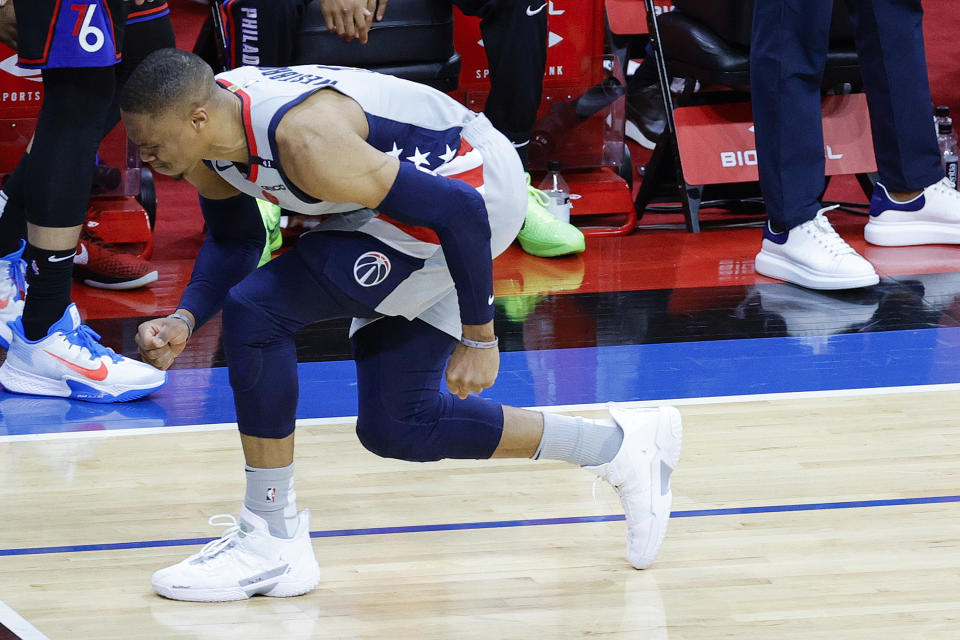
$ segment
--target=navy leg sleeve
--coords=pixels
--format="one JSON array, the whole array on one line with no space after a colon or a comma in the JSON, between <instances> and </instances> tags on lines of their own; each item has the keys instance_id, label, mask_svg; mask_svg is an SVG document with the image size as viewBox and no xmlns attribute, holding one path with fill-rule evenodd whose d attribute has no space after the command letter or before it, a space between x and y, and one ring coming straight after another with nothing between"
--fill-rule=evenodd
<instances>
[{"instance_id":1,"label":"navy leg sleeve","mask_svg":"<svg viewBox=\"0 0 960 640\"><path fill-rule=\"evenodd\" d=\"M223 307L223 342L236 406L239 429L242 434L266 438L282 438L293 432L298 395L297 358L294 339L296 331L307 324L327 319L357 316L372 316L373 312L346 297L319 274L326 257L323 252L308 250L314 247L310 240L321 234L308 234L300 239L296 248L280 256L248 275L231 289Z\"/></svg>"},{"instance_id":2,"label":"navy leg sleeve","mask_svg":"<svg viewBox=\"0 0 960 640\"><path fill-rule=\"evenodd\" d=\"M419 320L409 321L403 318L388 317L366 326L355 334L352 341L357 369L359 403L357 429L358 438L366 448L379 456L414 461L432 461L446 458L485 459L490 457L500 442L503 426L503 412L499 404L473 395L464 400L440 388L446 361L457 343L453 338Z\"/></svg>"},{"instance_id":3,"label":"navy leg sleeve","mask_svg":"<svg viewBox=\"0 0 960 640\"><path fill-rule=\"evenodd\" d=\"M890 190L904 192L922 189L941 179L943 174L939 159L938 146L931 122L932 102L930 92L922 28L922 10L920 0L852 0L851 15L854 22L861 73L867 94L880 181Z\"/></svg>"},{"instance_id":4,"label":"navy leg sleeve","mask_svg":"<svg viewBox=\"0 0 960 640\"><path fill-rule=\"evenodd\" d=\"M813 219L821 205L818 199L825 183L825 165L821 110L821 82L827 55L833 0L756 0L750 54L751 89L760 184L769 217L774 226L788 229Z\"/></svg>"}]
</instances>

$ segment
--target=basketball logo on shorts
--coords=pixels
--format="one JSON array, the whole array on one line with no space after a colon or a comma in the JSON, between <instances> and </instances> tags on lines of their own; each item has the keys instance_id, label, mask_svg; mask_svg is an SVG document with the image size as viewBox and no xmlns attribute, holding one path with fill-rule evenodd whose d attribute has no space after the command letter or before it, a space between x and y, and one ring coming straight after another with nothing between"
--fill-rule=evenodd
<instances>
[{"instance_id":1,"label":"basketball logo on shorts","mask_svg":"<svg viewBox=\"0 0 960 640\"><path fill-rule=\"evenodd\" d=\"M387 278L391 269L390 259L382 253L374 251L370 251L359 256L355 263L353 268L355 280L363 287L371 287L380 284Z\"/></svg>"}]
</instances>

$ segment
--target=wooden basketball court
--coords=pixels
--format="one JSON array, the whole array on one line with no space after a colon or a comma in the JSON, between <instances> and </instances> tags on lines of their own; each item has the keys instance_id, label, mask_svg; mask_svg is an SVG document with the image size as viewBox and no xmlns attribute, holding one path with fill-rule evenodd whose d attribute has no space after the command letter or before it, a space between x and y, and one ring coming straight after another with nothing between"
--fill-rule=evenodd
<instances>
[{"instance_id":1,"label":"wooden basketball court","mask_svg":"<svg viewBox=\"0 0 960 640\"><path fill-rule=\"evenodd\" d=\"M348 422L308 421L298 426L298 503L313 510L314 545L325 575L319 589L303 597L216 604L177 603L154 595L149 582L152 571L180 560L219 531L205 523L211 514L236 512L243 487L237 434L229 425L165 429L164 433L97 432L6 437L0 444L5 523L0 529L0 595L25 621L20 638L127 639L517 638L955 638L960 624L960 520L956 517L960 478L960 434L953 423L960 407L957 388L835 392L688 402L681 407L685 422L685 449L674 479L674 518L659 559L649 571L634 571L624 559L624 526L615 494L603 483L594 488L588 473L554 462L504 461L407 463L377 458L360 447ZM15 617L0 618L11 629Z\"/></svg>"}]
</instances>

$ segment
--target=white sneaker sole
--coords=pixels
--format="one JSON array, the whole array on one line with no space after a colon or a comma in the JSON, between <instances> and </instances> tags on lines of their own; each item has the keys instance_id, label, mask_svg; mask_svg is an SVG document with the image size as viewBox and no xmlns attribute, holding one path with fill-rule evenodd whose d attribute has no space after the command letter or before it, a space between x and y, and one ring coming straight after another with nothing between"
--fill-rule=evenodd
<instances>
[{"instance_id":1,"label":"white sneaker sole","mask_svg":"<svg viewBox=\"0 0 960 640\"><path fill-rule=\"evenodd\" d=\"M627 559L635 569L645 569L651 566L655 560L665 539L668 528L672 505L672 488L663 491L663 482L670 483L670 476L679 463L682 446L682 418L679 410L671 406L659 407L655 438L657 450L649 462L651 510L654 521L650 534L641 549L631 548L629 537L627 544ZM617 410L613 405L610 409L611 414L616 416ZM664 465L670 469L665 475Z\"/></svg>"},{"instance_id":2,"label":"white sneaker sole","mask_svg":"<svg viewBox=\"0 0 960 640\"><path fill-rule=\"evenodd\" d=\"M256 583L245 587L238 585L229 588L197 589L164 585L151 581L152 587L157 594L166 598L174 600L200 602L221 602L245 600L255 595L262 595L270 597L293 597L305 594L315 589L319 584L321 577L321 572L318 565L304 575L296 577L283 575Z\"/></svg>"},{"instance_id":3,"label":"white sneaker sole","mask_svg":"<svg viewBox=\"0 0 960 640\"><path fill-rule=\"evenodd\" d=\"M152 283L158 280L158 271L152 271L139 278L113 283L109 282L99 281L92 278L85 278L81 281L88 286L101 289L112 290L130 290L142 287Z\"/></svg>"},{"instance_id":4,"label":"white sneaker sole","mask_svg":"<svg viewBox=\"0 0 960 640\"><path fill-rule=\"evenodd\" d=\"M933 244L960 244L960 225L947 223L927 222L916 221L912 222L882 222L871 218L866 225L864 231L865 239L871 244L881 246L909 246Z\"/></svg>"},{"instance_id":5,"label":"white sneaker sole","mask_svg":"<svg viewBox=\"0 0 960 640\"><path fill-rule=\"evenodd\" d=\"M157 382L140 385L102 385L91 380L78 377L67 377L56 379L42 376L19 369L6 360L0 368L0 384L9 392L22 394L72 398L95 402L111 402L133 400L144 396L162 387L166 382L166 375ZM77 382L77 387L86 387L90 392L71 388L67 381Z\"/></svg>"},{"instance_id":6,"label":"white sneaker sole","mask_svg":"<svg viewBox=\"0 0 960 640\"><path fill-rule=\"evenodd\" d=\"M879 278L878 274L843 275L823 273L805 267L785 258L761 250L755 258L755 270L759 274L788 282L814 290L840 290L864 287L878 284Z\"/></svg>"}]
</instances>

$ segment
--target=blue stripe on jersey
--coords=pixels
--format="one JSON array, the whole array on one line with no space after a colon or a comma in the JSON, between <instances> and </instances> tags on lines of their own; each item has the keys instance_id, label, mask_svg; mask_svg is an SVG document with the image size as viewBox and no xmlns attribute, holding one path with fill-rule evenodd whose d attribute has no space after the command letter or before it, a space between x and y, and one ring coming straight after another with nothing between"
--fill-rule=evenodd
<instances>
[{"instance_id":1,"label":"blue stripe on jersey","mask_svg":"<svg viewBox=\"0 0 960 640\"><path fill-rule=\"evenodd\" d=\"M272 117L268 126L268 140L274 168L288 189L295 197L308 204L315 204L323 201L306 194L288 179L279 163L278 156L278 151L275 134L280 121L289 110L298 105L308 98L313 95L317 91L308 91L279 107Z\"/></svg>"},{"instance_id":2,"label":"blue stripe on jersey","mask_svg":"<svg viewBox=\"0 0 960 640\"><path fill-rule=\"evenodd\" d=\"M412 124L374 115L367 113L369 128L367 143L383 152L393 155L399 159L412 162L420 167L433 170L453 158L460 146L461 125L442 130L429 129Z\"/></svg>"}]
</instances>

